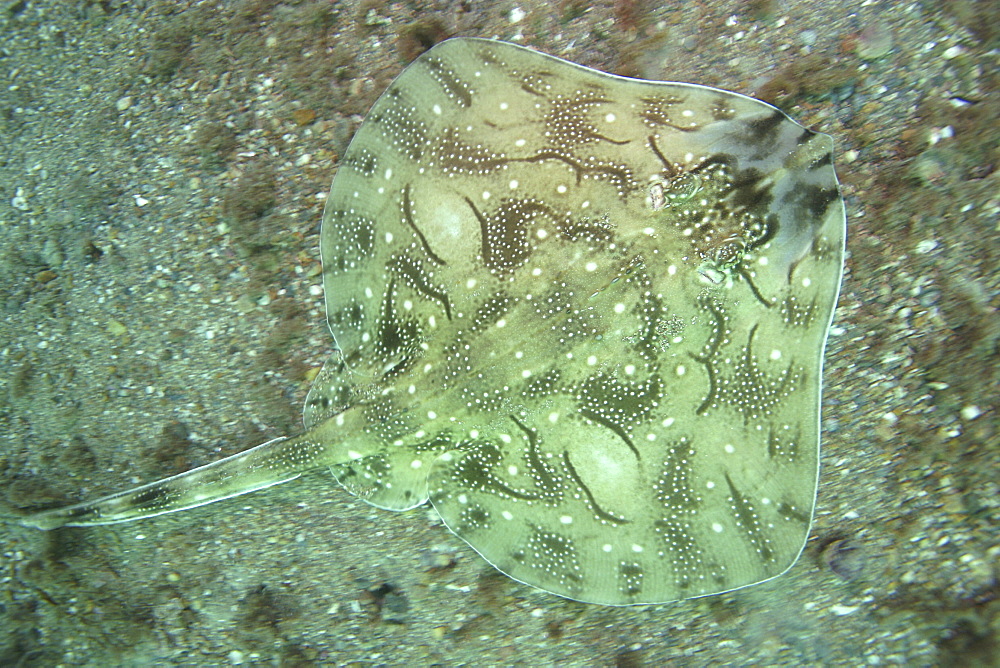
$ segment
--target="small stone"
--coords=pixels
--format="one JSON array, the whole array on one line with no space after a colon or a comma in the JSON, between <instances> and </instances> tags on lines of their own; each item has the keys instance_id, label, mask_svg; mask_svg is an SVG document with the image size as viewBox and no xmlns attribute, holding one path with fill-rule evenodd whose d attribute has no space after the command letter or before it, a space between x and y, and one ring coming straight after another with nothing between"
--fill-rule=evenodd
<instances>
[{"instance_id":1,"label":"small stone","mask_svg":"<svg viewBox=\"0 0 1000 668\"><path fill-rule=\"evenodd\" d=\"M509 23L515 24L519 22L525 18L526 12L519 7L514 7L510 12L508 16Z\"/></svg>"},{"instance_id":2,"label":"small stone","mask_svg":"<svg viewBox=\"0 0 1000 668\"><path fill-rule=\"evenodd\" d=\"M830 608L830 610L833 614L839 616L843 616L851 614L857 611L861 606L853 606L835 605Z\"/></svg>"},{"instance_id":3,"label":"small stone","mask_svg":"<svg viewBox=\"0 0 1000 668\"><path fill-rule=\"evenodd\" d=\"M35 279L38 283L42 284L47 283L56 278L57 274L53 270L46 269L36 274Z\"/></svg>"},{"instance_id":4,"label":"small stone","mask_svg":"<svg viewBox=\"0 0 1000 668\"><path fill-rule=\"evenodd\" d=\"M883 21L874 21L863 28L857 40L856 53L862 59L868 61L878 60L886 56L893 50L893 40L890 27Z\"/></svg>"},{"instance_id":5,"label":"small stone","mask_svg":"<svg viewBox=\"0 0 1000 668\"><path fill-rule=\"evenodd\" d=\"M373 8L367 12L364 23L368 27L373 27L389 25L391 24L391 19L379 15L376 10Z\"/></svg>"},{"instance_id":6,"label":"small stone","mask_svg":"<svg viewBox=\"0 0 1000 668\"><path fill-rule=\"evenodd\" d=\"M964 52L961 46L955 45L950 47L943 52L942 57L947 60L953 59Z\"/></svg>"},{"instance_id":7,"label":"small stone","mask_svg":"<svg viewBox=\"0 0 1000 668\"><path fill-rule=\"evenodd\" d=\"M293 119L299 127L308 125L314 121L316 117L316 112L312 109L297 109L292 112Z\"/></svg>"},{"instance_id":8,"label":"small stone","mask_svg":"<svg viewBox=\"0 0 1000 668\"><path fill-rule=\"evenodd\" d=\"M127 333L127 327L122 323L116 320L109 320L107 327L107 331L111 334L115 336L121 336Z\"/></svg>"},{"instance_id":9,"label":"small stone","mask_svg":"<svg viewBox=\"0 0 1000 668\"><path fill-rule=\"evenodd\" d=\"M840 538L827 543L820 552L820 559L823 565L844 580L849 581L854 580L862 575L866 562L865 554L860 545L848 538Z\"/></svg>"},{"instance_id":10,"label":"small stone","mask_svg":"<svg viewBox=\"0 0 1000 668\"><path fill-rule=\"evenodd\" d=\"M55 239L51 238L45 241L42 252L41 257L44 263L51 268L58 267L62 265L64 258L63 254L58 242Z\"/></svg>"},{"instance_id":11,"label":"small stone","mask_svg":"<svg viewBox=\"0 0 1000 668\"><path fill-rule=\"evenodd\" d=\"M447 551L433 550L426 550L421 553L420 559L423 566L426 570L442 570L450 568L455 564L454 554Z\"/></svg>"},{"instance_id":12,"label":"small stone","mask_svg":"<svg viewBox=\"0 0 1000 668\"><path fill-rule=\"evenodd\" d=\"M941 128L933 128L928 135L928 143L933 146L942 140L954 137L954 128L949 125Z\"/></svg>"},{"instance_id":13,"label":"small stone","mask_svg":"<svg viewBox=\"0 0 1000 668\"><path fill-rule=\"evenodd\" d=\"M928 149L919 154L910 165L909 172L924 185L933 186L940 185L945 182L949 174L948 170L949 164L948 155L936 149Z\"/></svg>"},{"instance_id":14,"label":"small stone","mask_svg":"<svg viewBox=\"0 0 1000 668\"><path fill-rule=\"evenodd\" d=\"M961 413L962 418L968 421L974 420L982 414L982 410L978 406L974 405L970 405L962 408Z\"/></svg>"},{"instance_id":15,"label":"small stone","mask_svg":"<svg viewBox=\"0 0 1000 668\"><path fill-rule=\"evenodd\" d=\"M27 211L30 209L24 189L22 187L18 187L15 192L15 196L10 201L12 207L21 211Z\"/></svg>"},{"instance_id":16,"label":"small stone","mask_svg":"<svg viewBox=\"0 0 1000 668\"><path fill-rule=\"evenodd\" d=\"M120 113L130 108L132 101L131 96L124 96L116 101L116 108Z\"/></svg>"}]
</instances>

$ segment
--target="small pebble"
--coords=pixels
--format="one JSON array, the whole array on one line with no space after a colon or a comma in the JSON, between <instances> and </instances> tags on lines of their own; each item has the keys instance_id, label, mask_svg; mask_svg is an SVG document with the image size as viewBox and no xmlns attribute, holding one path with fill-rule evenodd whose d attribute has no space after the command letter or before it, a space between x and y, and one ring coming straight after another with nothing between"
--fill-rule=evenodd
<instances>
[{"instance_id":1,"label":"small pebble","mask_svg":"<svg viewBox=\"0 0 1000 668\"><path fill-rule=\"evenodd\" d=\"M859 606L851 606L835 605L830 608L830 610L834 615L843 616L851 614L855 612L859 609Z\"/></svg>"},{"instance_id":2,"label":"small pebble","mask_svg":"<svg viewBox=\"0 0 1000 668\"><path fill-rule=\"evenodd\" d=\"M863 572L866 562L865 554L860 545L849 539L845 538L831 541L821 550L820 557L823 564L831 571L844 580L849 581L857 579Z\"/></svg>"},{"instance_id":3,"label":"small pebble","mask_svg":"<svg viewBox=\"0 0 1000 668\"><path fill-rule=\"evenodd\" d=\"M127 333L127 327L122 323L116 320L110 320L107 325L107 331L114 336L121 336Z\"/></svg>"},{"instance_id":4,"label":"small pebble","mask_svg":"<svg viewBox=\"0 0 1000 668\"><path fill-rule=\"evenodd\" d=\"M126 96L121 98L116 101L116 109L121 112L126 110L131 107L132 100L131 96Z\"/></svg>"},{"instance_id":5,"label":"small pebble","mask_svg":"<svg viewBox=\"0 0 1000 668\"><path fill-rule=\"evenodd\" d=\"M868 61L878 60L886 56L893 50L893 39L890 27L884 21L874 21L863 28L858 38L856 52L861 59Z\"/></svg>"},{"instance_id":6,"label":"small pebble","mask_svg":"<svg viewBox=\"0 0 1000 668\"><path fill-rule=\"evenodd\" d=\"M11 206L16 209L23 211L27 211L30 209L24 189L22 187L18 187L15 192L15 196L11 200Z\"/></svg>"},{"instance_id":7,"label":"small pebble","mask_svg":"<svg viewBox=\"0 0 1000 668\"><path fill-rule=\"evenodd\" d=\"M966 420L973 420L980 416L982 413L981 409L975 405L970 405L962 408L961 413L962 418Z\"/></svg>"}]
</instances>

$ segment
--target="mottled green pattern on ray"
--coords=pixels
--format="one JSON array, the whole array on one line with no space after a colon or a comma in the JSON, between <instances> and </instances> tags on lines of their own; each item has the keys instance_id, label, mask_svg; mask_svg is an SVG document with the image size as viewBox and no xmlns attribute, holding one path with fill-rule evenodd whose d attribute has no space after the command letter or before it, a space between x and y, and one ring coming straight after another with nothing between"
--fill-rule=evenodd
<instances>
[{"instance_id":1,"label":"mottled green pattern on ray","mask_svg":"<svg viewBox=\"0 0 1000 668\"><path fill-rule=\"evenodd\" d=\"M729 590L774 577L794 563L808 535L816 491L822 356L841 276L845 223L827 136L808 131L764 103L732 93L693 85L622 79L500 42L458 38L435 47L407 68L373 107L340 164L323 218L322 249L328 320L338 346L306 400L306 433L143 488L25 519L36 526L107 523L191 507L290 479L306 468L327 464L346 489L377 506L401 511L430 501L448 526L495 566L516 579L576 600L613 604L660 602Z\"/></svg>"}]
</instances>

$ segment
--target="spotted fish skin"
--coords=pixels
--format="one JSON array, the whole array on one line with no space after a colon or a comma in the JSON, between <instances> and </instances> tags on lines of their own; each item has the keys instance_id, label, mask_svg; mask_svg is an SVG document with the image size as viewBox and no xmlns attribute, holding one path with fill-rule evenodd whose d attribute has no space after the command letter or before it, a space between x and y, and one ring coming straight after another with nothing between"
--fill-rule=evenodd
<instances>
[{"instance_id":1,"label":"spotted fish skin","mask_svg":"<svg viewBox=\"0 0 1000 668\"><path fill-rule=\"evenodd\" d=\"M188 508L292 479L304 470L326 465L349 491L378 507L401 511L430 501L448 527L508 576L568 598L613 605L661 602L725 591L773 578L794 564L808 535L816 493L822 358L842 271L845 219L828 136L806 130L769 105L737 94L696 85L619 78L503 42L461 38L441 43L411 64L375 104L341 162L324 214L321 243L328 322L337 346L306 399L304 435L270 443L184 474L104 499L23 518L32 526L109 523Z\"/></svg>"}]
</instances>

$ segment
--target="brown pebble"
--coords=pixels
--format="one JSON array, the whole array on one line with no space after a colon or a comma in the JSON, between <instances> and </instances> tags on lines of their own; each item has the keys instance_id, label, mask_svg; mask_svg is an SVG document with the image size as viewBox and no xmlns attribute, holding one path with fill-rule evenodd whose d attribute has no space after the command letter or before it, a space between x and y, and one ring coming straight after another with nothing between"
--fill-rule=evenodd
<instances>
[{"instance_id":1,"label":"brown pebble","mask_svg":"<svg viewBox=\"0 0 1000 668\"><path fill-rule=\"evenodd\" d=\"M848 581L857 579L863 572L866 560L864 552L859 543L846 538L833 540L823 547L820 554L822 562L828 569L843 579Z\"/></svg>"},{"instance_id":2,"label":"brown pebble","mask_svg":"<svg viewBox=\"0 0 1000 668\"><path fill-rule=\"evenodd\" d=\"M313 122L316 117L316 112L312 109L297 109L292 112L292 115L298 126L305 126Z\"/></svg>"}]
</instances>

